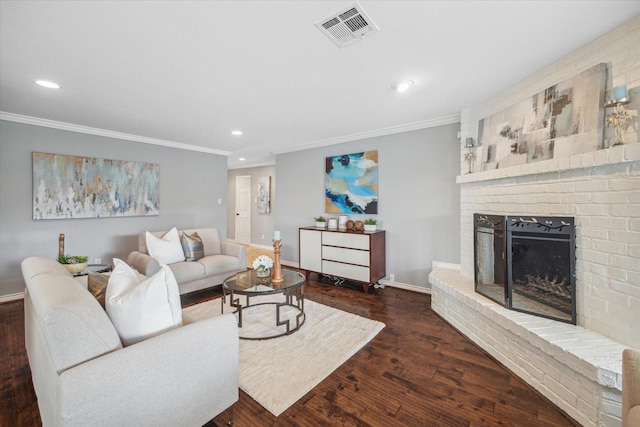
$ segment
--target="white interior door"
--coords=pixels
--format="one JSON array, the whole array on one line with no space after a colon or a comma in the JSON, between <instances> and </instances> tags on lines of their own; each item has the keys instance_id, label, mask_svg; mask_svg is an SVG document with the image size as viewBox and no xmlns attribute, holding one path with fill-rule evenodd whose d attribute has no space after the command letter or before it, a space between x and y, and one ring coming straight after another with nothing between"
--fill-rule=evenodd
<instances>
[{"instance_id":1,"label":"white interior door","mask_svg":"<svg viewBox=\"0 0 640 427\"><path fill-rule=\"evenodd\" d=\"M236 202L235 231L235 239L237 243L250 244L251 233L251 229L250 225L251 221L251 176L236 176Z\"/></svg>"}]
</instances>

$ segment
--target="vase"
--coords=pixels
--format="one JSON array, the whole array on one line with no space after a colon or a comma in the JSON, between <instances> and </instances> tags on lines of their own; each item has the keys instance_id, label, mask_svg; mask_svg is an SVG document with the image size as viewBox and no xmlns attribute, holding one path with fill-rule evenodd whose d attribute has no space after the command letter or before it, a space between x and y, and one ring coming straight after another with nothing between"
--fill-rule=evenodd
<instances>
[{"instance_id":1,"label":"vase","mask_svg":"<svg viewBox=\"0 0 640 427\"><path fill-rule=\"evenodd\" d=\"M369 232L373 232L377 230L376 224L364 224L364 231Z\"/></svg>"},{"instance_id":2,"label":"vase","mask_svg":"<svg viewBox=\"0 0 640 427\"><path fill-rule=\"evenodd\" d=\"M261 267L256 270L256 276L261 279L268 278L270 277L271 273L270 269L267 269L263 267Z\"/></svg>"}]
</instances>

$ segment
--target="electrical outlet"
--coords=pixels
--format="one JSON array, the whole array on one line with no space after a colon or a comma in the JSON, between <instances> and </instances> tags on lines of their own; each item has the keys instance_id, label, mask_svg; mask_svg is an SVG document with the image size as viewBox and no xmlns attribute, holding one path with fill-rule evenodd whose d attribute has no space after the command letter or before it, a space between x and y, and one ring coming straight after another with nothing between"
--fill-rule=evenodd
<instances>
[{"instance_id":1,"label":"electrical outlet","mask_svg":"<svg viewBox=\"0 0 640 427\"><path fill-rule=\"evenodd\" d=\"M101 264L101 258L95 258L94 263L97 264Z\"/></svg>"},{"instance_id":2,"label":"electrical outlet","mask_svg":"<svg viewBox=\"0 0 640 427\"><path fill-rule=\"evenodd\" d=\"M263 233L261 236L262 241L263 240L265 239L265 235Z\"/></svg>"},{"instance_id":3,"label":"electrical outlet","mask_svg":"<svg viewBox=\"0 0 640 427\"><path fill-rule=\"evenodd\" d=\"M390 274L389 276L389 280L393 282L395 280L395 276L394 274Z\"/></svg>"}]
</instances>

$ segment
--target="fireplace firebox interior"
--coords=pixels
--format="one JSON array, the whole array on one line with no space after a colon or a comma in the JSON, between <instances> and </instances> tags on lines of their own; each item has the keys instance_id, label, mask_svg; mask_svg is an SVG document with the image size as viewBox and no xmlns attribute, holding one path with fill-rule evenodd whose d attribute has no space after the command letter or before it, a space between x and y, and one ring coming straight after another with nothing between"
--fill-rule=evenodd
<instances>
[{"instance_id":1,"label":"fireplace firebox interior","mask_svg":"<svg viewBox=\"0 0 640 427\"><path fill-rule=\"evenodd\" d=\"M575 232L574 219L570 217L501 216L475 213L474 218L474 231L475 291L508 308L569 323L576 324L575 281Z\"/></svg>"}]
</instances>

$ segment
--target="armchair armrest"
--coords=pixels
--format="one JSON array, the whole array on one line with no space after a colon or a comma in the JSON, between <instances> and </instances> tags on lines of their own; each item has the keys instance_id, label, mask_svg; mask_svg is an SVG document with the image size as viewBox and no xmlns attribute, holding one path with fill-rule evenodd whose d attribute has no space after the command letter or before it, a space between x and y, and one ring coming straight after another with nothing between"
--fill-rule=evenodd
<instances>
[{"instance_id":1,"label":"armchair armrest","mask_svg":"<svg viewBox=\"0 0 640 427\"><path fill-rule=\"evenodd\" d=\"M160 270L160 265L157 259L154 258L147 254L138 251L132 251L129 255L126 262L130 265L140 273L148 277L152 276Z\"/></svg>"},{"instance_id":2,"label":"armchair armrest","mask_svg":"<svg viewBox=\"0 0 640 427\"><path fill-rule=\"evenodd\" d=\"M628 349L623 350L622 365L622 373L623 377L622 392L622 427L628 427L636 426L640 421L640 350Z\"/></svg>"},{"instance_id":3,"label":"armchair armrest","mask_svg":"<svg viewBox=\"0 0 640 427\"><path fill-rule=\"evenodd\" d=\"M59 388L61 405L59 415L61 424L72 426L127 425L164 425L201 426L229 407L238 400L238 375L239 343L237 325L234 315L222 315L190 324L92 360L61 373Z\"/></svg>"},{"instance_id":4,"label":"armchair armrest","mask_svg":"<svg viewBox=\"0 0 640 427\"><path fill-rule=\"evenodd\" d=\"M240 266L242 269L246 269L247 263L247 255L245 246L234 242L226 241L220 241L221 249L221 253L224 255L232 256L236 257L240 259Z\"/></svg>"}]
</instances>

